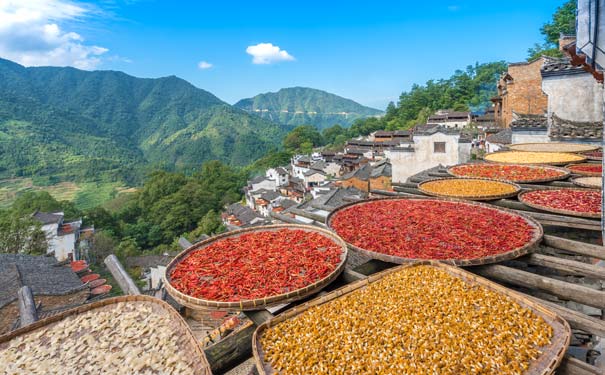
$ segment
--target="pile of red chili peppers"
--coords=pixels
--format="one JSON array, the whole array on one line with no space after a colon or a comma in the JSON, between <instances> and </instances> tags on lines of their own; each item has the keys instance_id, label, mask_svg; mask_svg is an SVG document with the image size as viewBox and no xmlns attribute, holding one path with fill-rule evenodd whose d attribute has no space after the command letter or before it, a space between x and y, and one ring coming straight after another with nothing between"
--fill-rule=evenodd
<instances>
[{"instance_id":1,"label":"pile of red chili peppers","mask_svg":"<svg viewBox=\"0 0 605 375\"><path fill-rule=\"evenodd\" d=\"M333 271L341 261L342 247L331 239L319 233L295 229L282 229L246 233L239 236L220 239L203 248L194 250L170 271L170 283L179 291L193 297L216 301L236 301L262 298L290 292L305 287L326 277Z\"/></svg>"},{"instance_id":2,"label":"pile of red chili peppers","mask_svg":"<svg viewBox=\"0 0 605 375\"><path fill-rule=\"evenodd\" d=\"M378 200L351 206L336 213L331 222L331 227L346 241L356 246L370 251L407 258L422 259L474 259L503 253L522 247L531 240L536 229L529 224L524 218L495 209L463 203L431 200Z\"/></svg>"},{"instance_id":3,"label":"pile of red chili peppers","mask_svg":"<svg viewBox=\"0 0 605 375\"><path fill-rule=\"evenodd\" d=\"M603 152L601 151L589 151L591 152L586 152L581 154L583 155L595 158L602 158L603 154Z\"/></svg>"},{"instance_id":4,"label":"pile of red chili peppers","mask_svg":"<svg viewBox=\"0 0 605 375\"><path fill-rule=\"evenodd\" d=\"M464 165L453 167L451 170L454 175L461 177L473 177L497 179L518 182L547 179L553 179L562 176L565 172L558 169L541 166L509 165L505 164L473 164L471 165Z\"/></svg>"},{"instance_id":5,"label":"pile of red chili peppers","mask_svg":"<svg viewBox=\"0 0 605 375\"><path fill-rule=\"evenodd\" d=\"M558 189L556 190L541 190L531 191L523 194L522 199L525 202L531 203L550 208L571 211L581 213L599 214L601 211L601 191L574 189Z\"/></svg>"},{"instance_id":6,"label":"pile of red chili peppers","mask_svg":"<svg viewBox=\"0 0 605 375\"><path fill-rule=\"evenodd\" d=\"M583 164L571 165L566 168L570 169L573 172L579 172L598 173L602 173L602 165L599 163L585 163Z\"/></svg>"}]
</instances>

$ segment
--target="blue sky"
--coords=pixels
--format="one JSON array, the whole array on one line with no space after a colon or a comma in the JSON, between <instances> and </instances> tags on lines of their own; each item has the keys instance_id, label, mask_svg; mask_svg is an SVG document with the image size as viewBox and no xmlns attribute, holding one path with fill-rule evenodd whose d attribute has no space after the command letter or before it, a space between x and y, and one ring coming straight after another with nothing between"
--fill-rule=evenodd
<instances>
[{"instance_id":1,"label":"blue sky","mask_svg":"<svg viewBox=\"0 0 605 375\"><path fill-rule=\"evenodd\" d=\"M73 2L65 0L3 0L0 4L0 56L28 65L69 65L87 69L111 69L142 77L178 76L230 103L262 92L275 91L283 87L304 86L326 90L381 109L414 84L446 77L470 64L497 60L518 61L525 59L528 47L542 40L539 30L563 0L510 0L505 3L485 1L323 1L134 1Z\"/></svg>"}]
</instances>

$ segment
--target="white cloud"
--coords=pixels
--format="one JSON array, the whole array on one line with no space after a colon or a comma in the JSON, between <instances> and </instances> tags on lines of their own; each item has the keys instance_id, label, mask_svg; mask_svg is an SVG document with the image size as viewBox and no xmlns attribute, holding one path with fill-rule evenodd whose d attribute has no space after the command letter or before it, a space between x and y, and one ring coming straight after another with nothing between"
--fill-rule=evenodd
<instances>
[{"instance_id":1,"label":"white cloud","mask_svg":"<svg viewBox=\"0 0 605 375\"><path fill-rule=\"evenodd\" d=\"M213 66L214 65L210 63L205 61L200 61L198 64L198 68L203 70L212 68Z\"/></svg>"},{"instance_id":2,"label":"white cloud","mask_svg":"<svg viewBox=\"0 0 605 375\"><path fill-rule=\"evenodd\" d=\"M252 64L270 64L283 61L292 61L296 59L286 51L281 49L277 46L275 46L271 43L259 43L259 44L247 47L246 52L253 57Z\"/></svg>"},{"instance_id":3,"label":"white cloud","mask_svg":"<svg viewBox=\"0 0 605 375\"><path fill-rule=\"evenodd\" d=\"M109 50L100 46L85 44L82 36L75 32L64 30L60 25L65 22L74 21L86 17L92 10L89 6L75 3L68 0L1 0L0 5L0 57L10 59L27 66L42 66L46 65L63 66L72 66L82 69L93 69L101 63L101 57Z\"/></svg>"}]
</instances>

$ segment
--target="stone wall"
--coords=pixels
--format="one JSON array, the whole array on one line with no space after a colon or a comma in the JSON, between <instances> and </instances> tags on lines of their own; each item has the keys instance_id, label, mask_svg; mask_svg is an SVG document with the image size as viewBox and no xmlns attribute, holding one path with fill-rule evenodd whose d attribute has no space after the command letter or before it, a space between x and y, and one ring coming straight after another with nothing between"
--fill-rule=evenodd
<instances>
[{"instance_id":1,"label":"stone wall","mask_svg":"<svg viewBox=\"0 0 605 375\"><path fill-rule=\"evenodd\" d=\"M582 72L582 73L570 75L548 76L543 78L542 89L548 96L548 117L550 122L553 114L562 119L580 122L599 122L603 121L603 85L598 83L589 73Z\"/></svg>"}]
</instances>

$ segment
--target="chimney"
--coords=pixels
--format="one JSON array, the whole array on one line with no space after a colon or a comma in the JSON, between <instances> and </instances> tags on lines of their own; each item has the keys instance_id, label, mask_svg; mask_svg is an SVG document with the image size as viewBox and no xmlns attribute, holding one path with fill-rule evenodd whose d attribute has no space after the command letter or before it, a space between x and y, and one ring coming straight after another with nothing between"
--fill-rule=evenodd
<instances>
[{"instance_id":1,"label":"chimney","mask_svg":"<svg viewBox=\"0 0 605 375\"><path fill-rule=\"evenodd\" d=\"M559 49L560 51L565 52L564 49L564 47L576 41L576 36L574 35L570 35L560 34L559 41Z\"/></svg>"}]
</instances>

